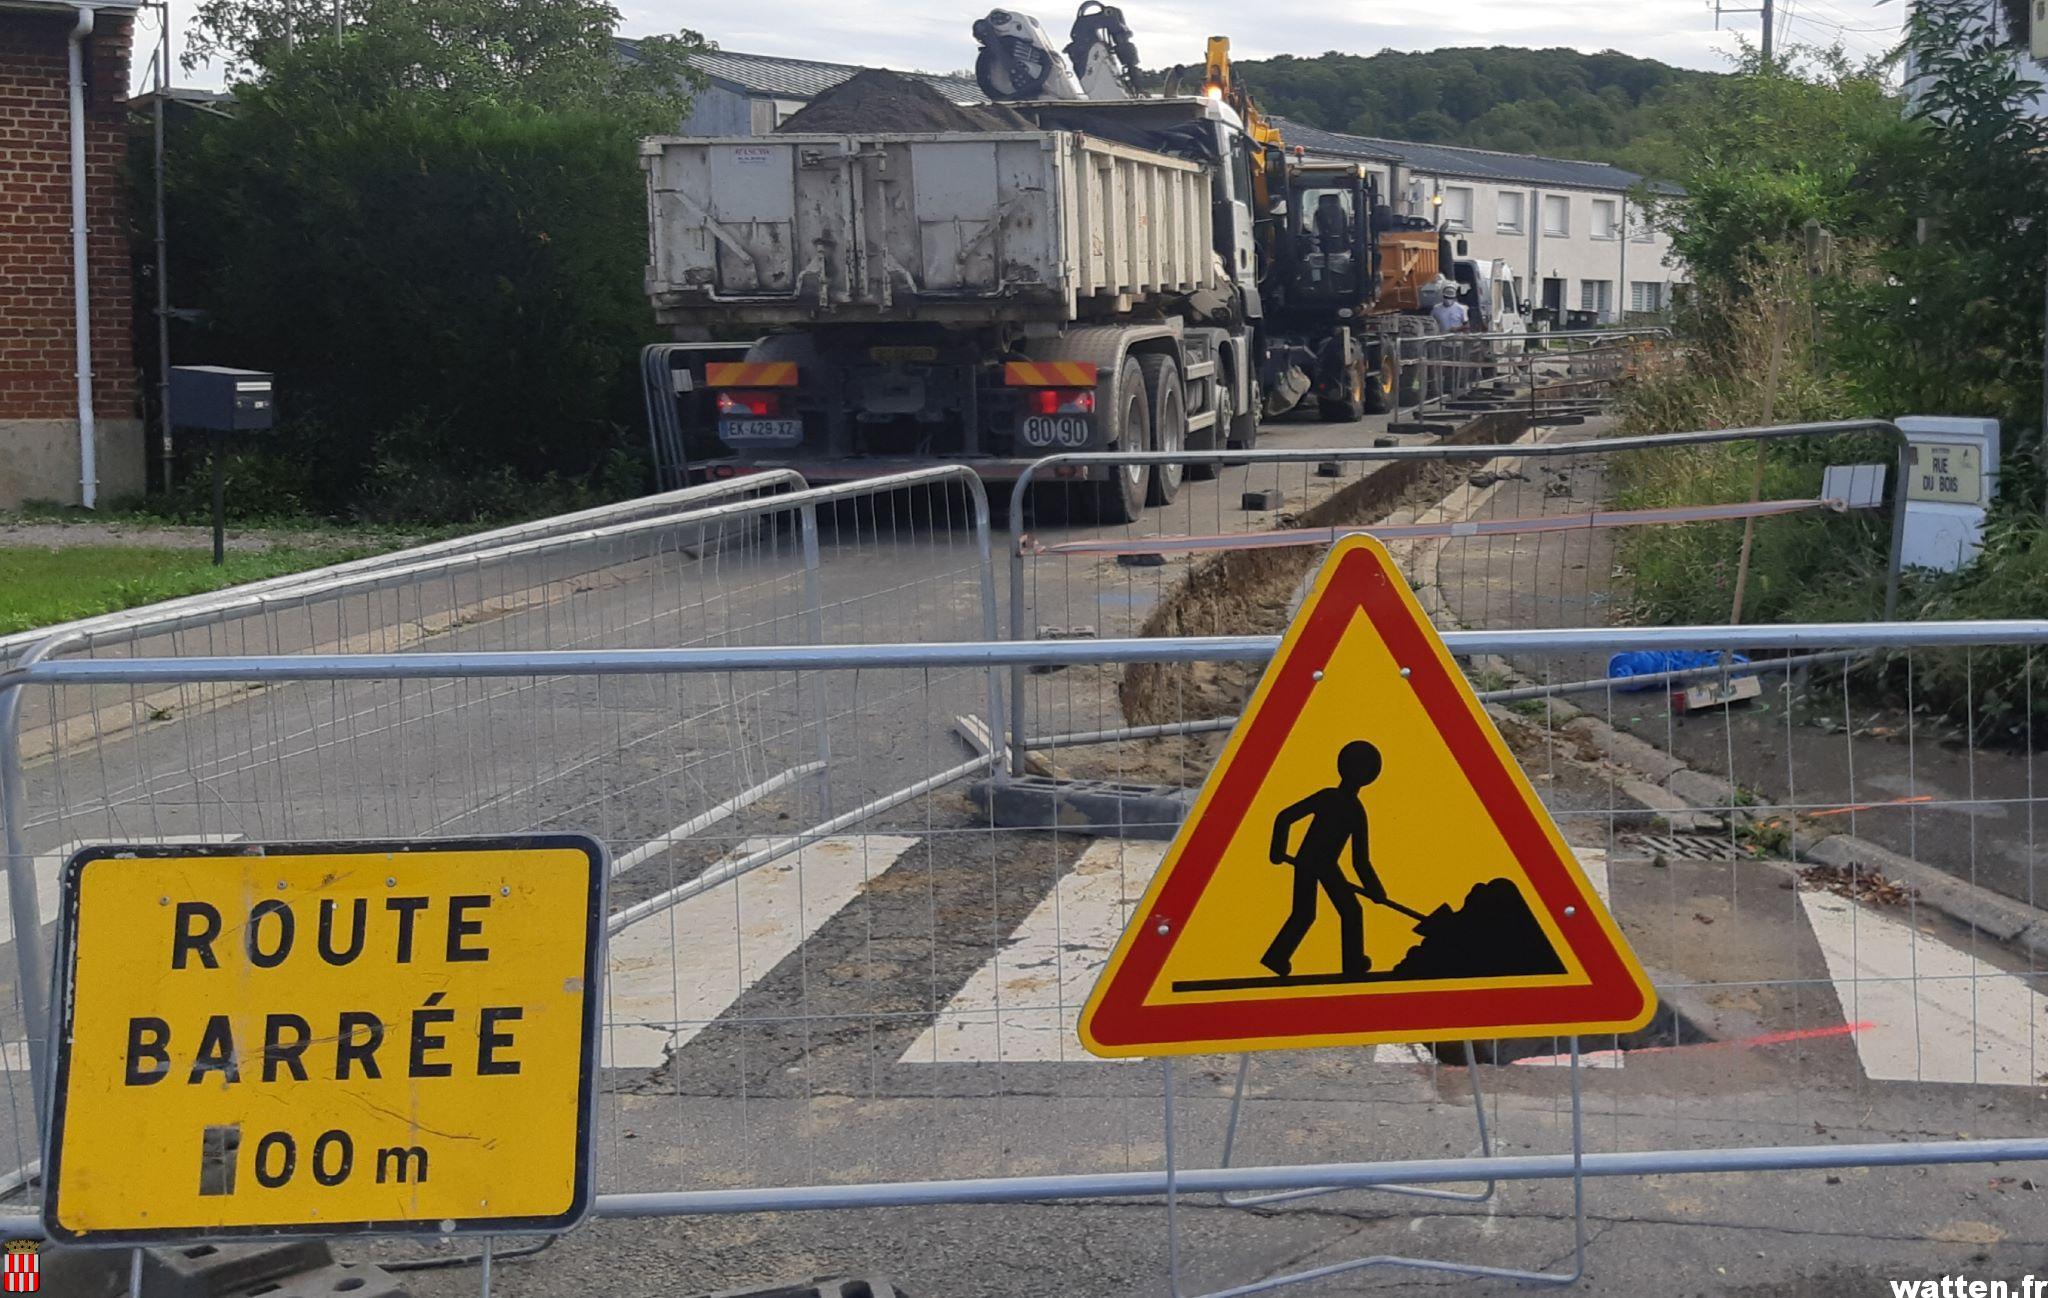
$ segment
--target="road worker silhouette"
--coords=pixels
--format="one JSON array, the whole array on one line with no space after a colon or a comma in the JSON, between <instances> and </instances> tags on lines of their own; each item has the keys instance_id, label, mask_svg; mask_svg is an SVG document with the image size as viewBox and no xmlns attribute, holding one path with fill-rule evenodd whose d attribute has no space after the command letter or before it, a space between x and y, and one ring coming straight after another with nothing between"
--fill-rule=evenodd
<instances>
[{"instance_id":1,"label":"road worker silhouette","mask_svg":"<svg viewBox=\"0 0 2048 1298\"><path fill-rule=\"evenodd\" d=\"M1292 956L1316 920L1319 893L1326 897L1340 924L1341 974L1362 977L1371 971L1371 961L1366 952L1361 896L1386 905L1386 892L1370 863L1367 817L1357 795L1382 772L1381 753L1372 743L1361 740L1345 744L1336 759L1339 784L1316 791L1281 811L1274 820L1270 850L1272 864L1294 866L1291 911L1259 962L1281 978L1292 974ZM1299 849L1290 854L1287 843L1295 823L1310 818ZM1348 843L1355 885L1344 875L1339 863Z\"/></svg>"}]
</instances>

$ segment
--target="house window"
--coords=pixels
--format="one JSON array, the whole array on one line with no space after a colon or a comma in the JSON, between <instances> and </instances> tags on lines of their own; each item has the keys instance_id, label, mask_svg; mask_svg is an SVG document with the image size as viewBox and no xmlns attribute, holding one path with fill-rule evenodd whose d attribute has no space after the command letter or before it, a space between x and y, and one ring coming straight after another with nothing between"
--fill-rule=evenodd
<instances>
[{"instance_id":1,"label":"house window","mask_svg":"<svg viewBox=\"0 0 2048 1298\"><path fill-rule=\"evenodd\" d=\"M1453 229L1470 230L1472 221L1473 190L1468 187L1448 186L1443 191L1443 219Z\"/></svg>"},{"instance_id":2,"label":"house window","mask_svg":"<svg viewBox=\"0 0 2048 1298\"><path fill-rule=\"evenodd\" d=\"M1654 240L1655 230L1645 212L1640 208L1630 208L1628 215L1628 224L1630 237L1633 241L1646 243Z\"/></svg>"},{"instance_id":3,"label":"house window","mask_svg":"<svg viewBox=\"0 0 2048 1298\"><path fill-rule=\"evenodd\" d=\"M1519 192L1504 191L1497 194L1497 209L1496 222L1498 231L1502 233L1521 234L1524 229L1524 213L1525 195Z\"/></svg>"},{"instance_id":4,"label":"house window","mask_svg":"<svg viewBox=\"0 0 2048 1298\"><path fill-rule=\"evenodd\" d=\"M1581 280L1581 310L1594 312L1600 318L1607 318L1611 312L1612 302L1613 282L1604 280Z\"/></svg>"},{"instance_id":5,"label":"house window","mask_svg":"<svg viewBox=\"0 0 2048 1298\"><path fill-rule=\"evenodd\" d=\"M1543 234L1551 236L1567 236L1570 231L1570 201L1567 195L1550 195L1542 198Z\"/></svg>"},{"instance_id":6,"label":"house window","mask_svg":"<svg viewBox=\"0 0 2048 1298\"><path fill-rule=\"evenodd\" d=\"M1592 203L1592 218L1591 237L1600 240L1610 240L1617 237L1618 215L1618 205L1615 200L1595 199Z\"/></svg>"},{"instance_id":7,"label":"house window","mask_svg":"<svg viewBox=\"0 0 2048 1298\"><path fill-rule=\"evenodd\" d=\"M1666 304L1664 283L1656 281L1632 281L1630 288L1630 311L1638 313L1657 313L1662 311Z\"/></svg>"}]
</instances>

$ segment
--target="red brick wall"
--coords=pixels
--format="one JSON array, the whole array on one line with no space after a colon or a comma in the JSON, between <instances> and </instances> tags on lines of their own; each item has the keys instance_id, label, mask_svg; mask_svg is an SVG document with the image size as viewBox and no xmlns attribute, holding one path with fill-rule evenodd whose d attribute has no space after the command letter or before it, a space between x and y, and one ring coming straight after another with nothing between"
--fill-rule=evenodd
<instances>
[{"instance_id":1,"label":"red brick wall","mask_svg":"<svg viewBox=\"0 0 2048 1298\"><path fill-rule=\"evenodd\" d=\"M76 419L76 403L70 220L67 46L72 17L0 10L0 419ZM104 417L133 417L139 380L132 352L130 282L123 173L126 142L123 101L128 89L131 25L126 16L101 10L86 48L88 225L95 412Z\"/></svg>"}]
</instances>

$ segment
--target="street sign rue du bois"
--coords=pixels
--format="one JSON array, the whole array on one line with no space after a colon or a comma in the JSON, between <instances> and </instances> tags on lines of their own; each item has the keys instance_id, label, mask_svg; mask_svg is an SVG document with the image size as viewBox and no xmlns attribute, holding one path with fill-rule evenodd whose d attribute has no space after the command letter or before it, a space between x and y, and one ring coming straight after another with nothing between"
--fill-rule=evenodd
<instances>
[{"instance_id":1,"label":"street sign rue du bois","mask_svg":"<svg viewBox=\"0 0 2048 1298\"><path fill-rule=\"evenodd\" d=\"M45 1213L52 1238L85 1245L257 1235L564 1230L586 1211L605 875L602 847L583 835L371 844L88 847L68 864L60 921L60 997Z\"/></svg>"}]
</instances>

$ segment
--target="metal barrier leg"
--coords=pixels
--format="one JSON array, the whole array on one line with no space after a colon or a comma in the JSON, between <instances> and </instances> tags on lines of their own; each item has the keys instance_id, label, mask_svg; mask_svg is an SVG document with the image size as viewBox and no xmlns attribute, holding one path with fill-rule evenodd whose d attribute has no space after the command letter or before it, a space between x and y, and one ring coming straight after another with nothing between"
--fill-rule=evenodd
<instances>
[{"instance_id":1,"label":"metal barrier leg","mask_svg":"<svg viewBox=\"0 0 2048 1298\"><path fill-rule=\"evenodd\" d=\"M1902 559L1912 448L1903 433L1898 433L1891 533L1889 543L1886 586L1882 621L1892 621L1895 616L1903 564ZM1764 450L1760 443L1758 454L1763 454Z\"/></svg>"},{"instance_id":2,"label":"metal barrier leg","mask_svg":"<svg viewBox=\"0 0 2048 1298\"><path fill-rule=\"evenodd\" d=\"M820 552L816 504L806 504L800 511L808 640L815 645L824 644L822 597L820 579ZM823 767L819 774L819 787L823 813L829 817L832 807L831 784L831 748L829 730L829 705L821 682L814 682L812 687L819 759Z\"/></svg>"},{"instance_id":3,"label":"metal barrier leg","mask_svg":"<svg viewBox=\"0 0 2048 1298\"><path fill-rule=\"evenodd\" d=\"M999 639L1001 635L993 561L991 511L985 491L976 491L970 494L974 505L979 583L981 588L984 638L991 641ZM1006 749L1009 731L1006 722L1001 669L991 666L987 671L988 726L991 743L991 771L997 780L1006 779L1009 766Z\"/></svg>"},{"instance_id":4,"label":"metal barrier leg","mask_svg":"<svg viewBox=\"0 0 2048 1298\"><path fill-rule=\"evenodd\" d=\"M34 863L25 833L26 800L19 731L20 686L0 686L0 822L4 822L5 870L36 1121L38 1138L45 1130L48 1105L51 964L43 940ZM81 640L80 634L67 632L30 647L15 665L16 670L33 665Z\"/></svg>"},{"instance_id":5,"label":"metal barrier leg","mask_svg":"<svg viewBox=\"0 0 2048 1298\"><path fill-rule=\"evenodd\" d=\"M1165 1060L1165 1144L1170 1292L1173 1298L1235 1298L1375 1267L1397 1267L1479 1278L1503 1279L1549 1286L1571 1286L1583 1278L1585 1266L1584 1148L1580 1042L1573 1036L1570 1047L1571 1151L1573 1195L1573 1266L1567 1273L1489 1266L1391 1254L1362 1257L1258 1280L1247 1284L1191 1296L1183 1293L1180 1282L1177 1206L1178 1178L1173 1118L1172 1059Z\"/></svg>"},{"instance_id":6,"label":"metal barrier leg","mask_svg":"<svg viewBox=\"0 0 2048 1298\"><path fill-rule=\"evenodd\" d=\"M1166 1167L1166 1197L1170 1298L1183 1298L1180 1280L1179 1255L1177 1161L1176 1155L1174 1109L1174 1056L1162 1058L1163 1138Z\"/></svg>"},{"instance_id":7,"label":"metal barrier leg","mask_svg":"<svg viewBox=\"0 0 2048 1298\"><path fill-rule=\"evenodd\" d=\"M1384 1192L1420 1198L1469 1203L1487 1202L1496 1192L1498 1182L1489 1179L1479 1191L1457 1191L1418 1186L1391 1184L1374 1188ZM1219 1200L1227 1206L1239 1208L1263 1207L1340 1192L1345 1187L1327 1186L1234 1197L1227 1193L1218 1194ZM1480 1079L1472 1043L1464 1042L1465 1065L1471 1090L1481 1157L1492 1157L1491 1136L1486 1117ZM1231 1102L1219 1167L1232 1167L1234 1145L1240 1119L1242 1101L1252 1054L1242 1054Z\"/></svg>"},{"instance_id":8,"label":"metal barrier leg","mask_svg":"<svg viewBox=\"0 0 2048 1298\"><path fill-rule=\"evenodd\" d=\"M1027 542L1023 530L1023 511L1026 506L1025 488L1030 476L1028 470L1013 492L1011 506L1011 530L1016 542L1011 546L1010 567L1010 639L1020 642L1028 638L1024 626L1026 601L1024 587L1026 569L1024 551ZM1022 663L1009 668L1011 739L1009 749L1008 775L1021 776L1026 773L1026 701L1027 669Z\"/></svg>"}]
</instances>

